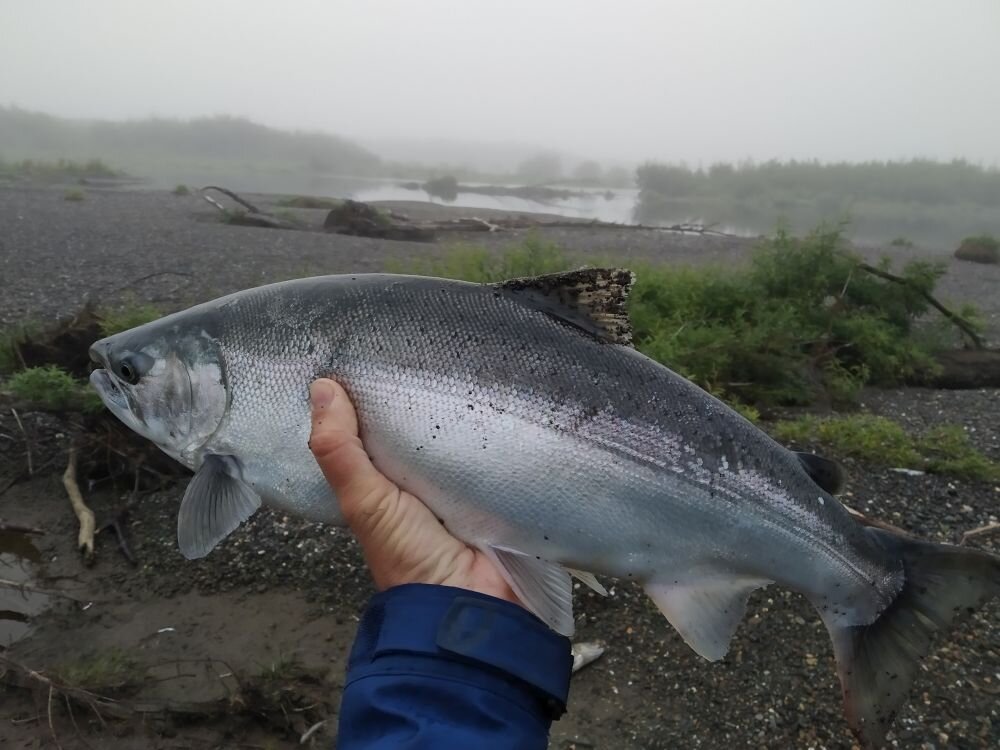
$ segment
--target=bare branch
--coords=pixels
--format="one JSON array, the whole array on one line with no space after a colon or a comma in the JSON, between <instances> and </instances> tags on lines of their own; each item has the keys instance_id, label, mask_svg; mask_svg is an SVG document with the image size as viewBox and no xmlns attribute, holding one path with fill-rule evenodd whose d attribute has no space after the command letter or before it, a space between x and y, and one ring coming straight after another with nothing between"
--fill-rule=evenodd
<instances>
[{"instance_id":1,"label":"bare branch","mask_svg":"<svg viewBox=\"0 0 1000 750\"><path fill-rule=\"evenodd\" d=\"M966 544L970 539L988 536L995 534L1000 533L1000 522L993 522L986 525L964 532L959 543L962 545Z\"/></svg>"},{"instance_id":2,"label":"bare branch","mask_svg":"<svg viewBox=\"0 0 1000 750\"><path fill-rule=\"evenodd\" d=\"M14 417L25 442L26 457L27 463L28 476L31 477L34 475L33 462L31 447L31 442L24 427L23 423L16 409L11 408L11 412Z\"/></svg>"},{"instance_id":3,"label":"bare branch","mask_svg":"<svg viewBox=\"0 0 1000 750\"><path fill-rule=\"evenodd\" d=\"M863 262L858 262L856 267L871 274L892 282L906 286L918 293L930 304L965 333L977 349L985 349L984 343L970 322L947 308L922 287L910 280L875 267Z\"/></svg>"}]
</instances>

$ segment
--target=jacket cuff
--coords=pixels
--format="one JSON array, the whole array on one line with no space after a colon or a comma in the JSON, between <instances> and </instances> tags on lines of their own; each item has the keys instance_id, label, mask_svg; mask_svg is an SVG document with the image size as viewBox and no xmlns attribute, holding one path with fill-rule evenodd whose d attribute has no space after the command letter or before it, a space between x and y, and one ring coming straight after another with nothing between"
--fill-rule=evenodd
<instances>
[{"instance_id":1,"label":"jacket cuff","mask_svg":"<svg viewBox=\"0 0 1000 750\"><path fill-rule=\"evenodd\" d=\"M490 677L498 677L530 693L540 702L543 715L554 720L565 712L572 666L570 640L556 633L526 609L514 603L464 589L429 584L407 584L386 590L374 596L362 617L348 664L348 684L382 666L391 666L394 656L418 656L480 669Z\"/></svg>"}]
</instances>

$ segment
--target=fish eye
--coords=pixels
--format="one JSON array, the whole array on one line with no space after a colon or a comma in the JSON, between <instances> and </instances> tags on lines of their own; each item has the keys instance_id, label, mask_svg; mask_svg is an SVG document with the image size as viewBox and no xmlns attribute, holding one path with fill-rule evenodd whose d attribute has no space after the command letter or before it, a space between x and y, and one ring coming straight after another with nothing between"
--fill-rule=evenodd
<instances>
[{"instance_id":1,"label":"fish eye","mask_svg":"<svg viewBox=\"0 0 1000 750\"><path fill-rule=\"evenodd\" d=\"M138 378L135 370L128 360L123 360L119 365L119 374L122 378L122 379L131 384L138 382Z\"/></svg>"},{"instance_id":2,"label":"fish eye","mask_svg":"<svg viewBox=\"0 0 1000 750\"><path fill-rule=\"evenodd\" d=\"M137 384L140 380L149 370L153 363L153 359L147 355L140 353L130 353L121 357L116 364L116 373L122 380L132 385Z\"/></svg>"}]
</instances>

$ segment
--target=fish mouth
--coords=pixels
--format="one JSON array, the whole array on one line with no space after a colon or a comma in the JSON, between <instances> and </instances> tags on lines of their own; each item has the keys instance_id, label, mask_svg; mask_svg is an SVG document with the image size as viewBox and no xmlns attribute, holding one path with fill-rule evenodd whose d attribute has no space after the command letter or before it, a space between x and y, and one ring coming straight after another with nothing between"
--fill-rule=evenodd
<instances>
[{"instance_id":1,"label":"fish mouth","mask_svg":"<svg viewBox=\"0 0 1000 750\"><path fill-rule=\"evenodd\" d=\"M126 395L117 385L107 370L100 368L92 371L89 380L106 406L115 411L128 411L128 401Z\"/></svg>"}]
</instances>

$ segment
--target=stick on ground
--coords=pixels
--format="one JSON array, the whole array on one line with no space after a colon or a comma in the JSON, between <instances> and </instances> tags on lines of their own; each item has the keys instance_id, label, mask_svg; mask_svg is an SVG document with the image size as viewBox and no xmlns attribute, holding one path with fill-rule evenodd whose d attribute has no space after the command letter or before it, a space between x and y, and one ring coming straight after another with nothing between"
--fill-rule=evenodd
<instances>
[{"instance_id":1,"label":"stick on ground","mask_svg":"<svg viewBox=\"0 0 1000 750\"><path fill-rule=\"evenodd\" d=\"M96 523L94 514L85 503L76 478L76 468L77 456L75 446L71 445L69 451L69 457L67 467L63 475L63 483L80 526L78 537L78 548L83 553L85 562L91 562L94 555L94 538Z\"/></svg>"}]
</instances>

